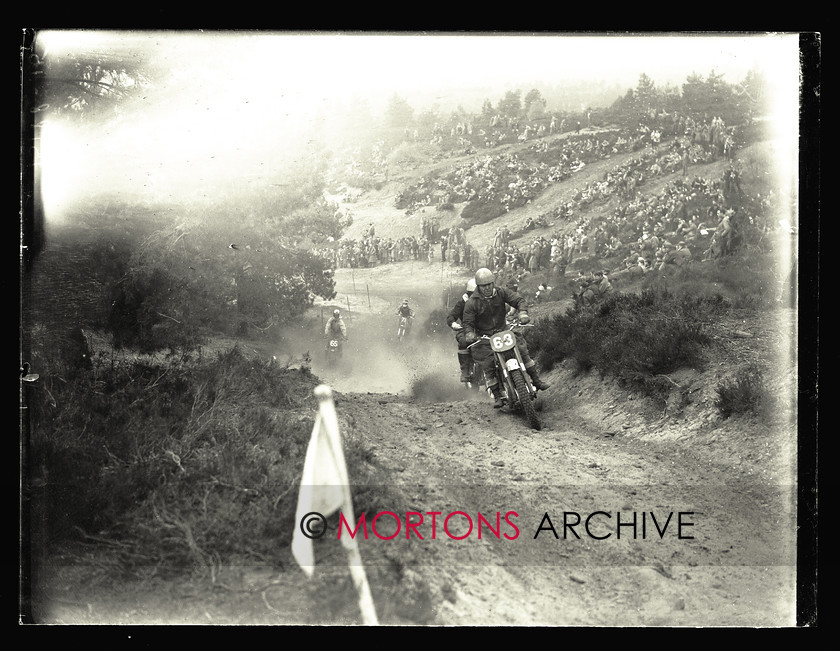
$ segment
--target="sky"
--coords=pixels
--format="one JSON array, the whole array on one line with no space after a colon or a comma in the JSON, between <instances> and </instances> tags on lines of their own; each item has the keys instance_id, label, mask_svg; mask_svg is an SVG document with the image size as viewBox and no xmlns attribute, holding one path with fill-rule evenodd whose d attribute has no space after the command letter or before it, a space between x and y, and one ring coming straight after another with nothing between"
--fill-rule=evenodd
<instances>
[{"instance_id":1,"label":"sky","mask_svg":"<svg viewBox=\"0 0 840 651\"><path fill-rule=\"evenodd\" d=\"M678 84L694 72L706 77L713 70L731 84L743 80L749 70L759 68L777 86L778 106L788 124L795 119L798 103L798 42L796 34L684 34L627 36L576 34L402 34L287 32L59 31L39 32L35 42L48 53L115 50L143 58L167 73L137 106L129 107L119 117L83 128L47 122L40 149L47 217L61 215L61 207L88 188L144 188L156 192L175 192L175 188L209 184L219 175L255 165L286 138L288 143L303 131L314 107L363 97L376 108L396 93L416 109L425 98L452 99L470 87L500 88L498 94L487 96L494 103L503 97L503 88L535 82L554 85L583 80L634 87L643 72L658 85Z\"/></svg>"},{"instance_id":2,"label":"sky","mask_svg":"<svg viewBox=\"0 0 840 651\"><path fill-rule=\"evenodd\" d=\"M325 94L339 96L367 90L390 93L527 79L562 80L578 79L615 81L634 85L642 71L658 82L680 82L693 71L706 75L711 70L726 73L728 82L740 81L755 66L778 71L783 64L788 72L797 43L796 34L649 34L637 36L593 35L578 33L570 35L537 34L437 33L423 35L376 33L188 32L101 32L47 31L40 36L53 51L63 49L127 47L192 74L217 75L247 82L270 75L278 86L314 95Z\"/></svg>"}]
</instances>

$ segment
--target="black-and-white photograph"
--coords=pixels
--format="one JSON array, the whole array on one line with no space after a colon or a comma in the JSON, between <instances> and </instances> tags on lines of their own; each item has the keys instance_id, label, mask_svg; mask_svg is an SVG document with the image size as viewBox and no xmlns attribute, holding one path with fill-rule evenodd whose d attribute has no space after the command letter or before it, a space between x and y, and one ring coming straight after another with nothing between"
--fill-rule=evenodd
<instances>
[{"instance_id":1,"label":"black-and-white photograph","mask_svg":"<svg viewBox=\"0 0 840 651\"><path fill-rule=\"evenodd\" d=\"M807 416L815 403L801 365L813 352L804 328L800 259L805 234L819 229L811 197L819 168L802 175L802 136L819 131L802 106L820 95L802 66L820 58L820 35L795 32L543 33L104 29L24 29L21 48L19 624L55 626L749 627L792 628L816 625L812 487L816 432Z\"/></svg>"}]
</instances>

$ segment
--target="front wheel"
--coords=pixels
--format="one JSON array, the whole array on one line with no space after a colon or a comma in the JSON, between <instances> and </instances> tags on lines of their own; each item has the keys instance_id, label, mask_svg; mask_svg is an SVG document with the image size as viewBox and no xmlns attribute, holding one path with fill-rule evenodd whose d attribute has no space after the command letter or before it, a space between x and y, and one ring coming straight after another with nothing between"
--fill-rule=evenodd
<instances>
[{"instance_id":1,"label":"front wheel","mask_svg":"<svg viewBox=\"0 0 840 651\"><path fill-rule=\"evenodd\" d=\"M527 388L525 379L522 371L517 369L510 372L511 378L519 398L519 402L526 415L529 424L532 429L540 430L542 426L541 422L537 413L534 401Z\"/></svg>"}]
</instances>

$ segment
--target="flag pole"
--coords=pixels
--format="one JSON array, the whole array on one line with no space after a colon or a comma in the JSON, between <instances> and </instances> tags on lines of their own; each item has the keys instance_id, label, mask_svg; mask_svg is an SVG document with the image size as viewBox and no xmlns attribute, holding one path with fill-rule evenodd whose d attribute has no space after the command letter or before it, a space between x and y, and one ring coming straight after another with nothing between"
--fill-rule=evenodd
<instances>
[{"instance_id":1,"label":"flag pole","mask_svg":"<svg viewBox=\"0 0 840 651\"><path fill-rule=\"evenodd\" d=\"M357 542L353 537L349 535L341 540L348 556L348 564L354 586L356 590L363 623L367 625L378 625L378 621L375 608ZM337 417L330 387L322 384L316 387L314 392L319 401L320 415L334 450L344 466L343 451L341 443ZM343 488L345 495L341 509L352 523L355 519L348 479L344 484Z\"/></svg>"}]
</instances>

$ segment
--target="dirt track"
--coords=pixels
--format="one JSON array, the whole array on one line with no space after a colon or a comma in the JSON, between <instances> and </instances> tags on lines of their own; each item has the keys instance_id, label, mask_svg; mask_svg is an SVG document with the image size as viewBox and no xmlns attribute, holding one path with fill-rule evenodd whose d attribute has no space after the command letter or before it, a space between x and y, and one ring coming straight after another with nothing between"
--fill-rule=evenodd
<instances>
[{"instance_id":1,"label":"dirt track","mask_svg":"<svg viewBox=\"0 0 840 651\"><path fill-rule=\"evenodd\" d=\"M406 369L415 382L413 395L384 395L357 391L339 396L337 410L355 435L375 444L376 462L389 469L416 512L467 512L478 526L477 514L502 515L502 530L517 539L477 538L477 528L467 539L405 540L402 536L377 546L398 555L409 545L419 573L430 584L439 604L434 621L440 624L643 625L792 625L795 611L795 487L785 480L789 461L769 439L770 432L716 430L724 442L698 432L646 438L645 425L625 411L623 425L604 418L607 404L579 396L593 393L594 379L571 379L562 369L547 376L555 386L547 392L543 431L530 430L521 415L496 412L485 394L469 400L458 385L453 343L445 337L442 351L417 334L412 354L398 354L388 363ZM569 525L597 511L590 529L562 527L566 511ZM459 514L451 520L462 527L456 537L466 532L467 518ZM513 511L518 533L504 523L504 514ZM392 280L409 281L392 268ZM686 526L675 528L681 511ZM364 382L351 374L356 389ZM729 447L740 440L740 451Z\"/></svg>"}]
</instances>

